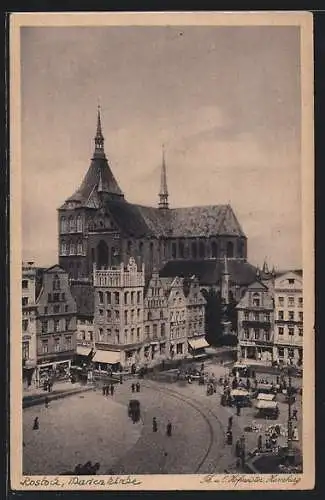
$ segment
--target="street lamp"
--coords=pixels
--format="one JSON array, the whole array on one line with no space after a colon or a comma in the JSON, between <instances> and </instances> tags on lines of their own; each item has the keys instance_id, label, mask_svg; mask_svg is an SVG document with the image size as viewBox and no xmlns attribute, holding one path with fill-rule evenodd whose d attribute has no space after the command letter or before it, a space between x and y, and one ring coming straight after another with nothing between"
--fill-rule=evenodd
<instances>
[{"instance_id":1,"label":"street lamp","mask_svg":"<svg viewBox=\"0 0 325 500\"><path fill-rule=\"evenodd\" d=\"M287 440L287 453L286 457L288 464L292 465L294 461L294 452L292 444L292 390L291 367L291 358L289 358L289 362L287 366L288 380L287 394L288 400L288 410L287 433L288 433Z\"/></svg>"}]
</instances>

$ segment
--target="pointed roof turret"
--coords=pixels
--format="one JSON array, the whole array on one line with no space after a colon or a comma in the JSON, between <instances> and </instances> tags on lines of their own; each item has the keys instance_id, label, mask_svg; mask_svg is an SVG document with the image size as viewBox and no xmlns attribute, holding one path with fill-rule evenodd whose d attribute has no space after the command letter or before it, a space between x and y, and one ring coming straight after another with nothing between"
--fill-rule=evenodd
<instances>
[{"instance_id":1,"label":"pointed roof turret","mask_svg":"<svg viewBox=\"0 0 325 500\"><path fill-rule=\"evenodd\" d=\"M77 202L82 205L91 205L91 200L96 198L98 192L105 192L113 199L123 200L124 196L112 172L104 151L104 137L102 132L101 115L100 108L98 105L96 134L94 139L95 145L94 153L91 162L90 166L83 180L81 185L77 190L67 201L68 202L72 201Z\"/></svg>"},{"instance_id":2,"label":"pointed roof turret","mask_svg":"<svg viewBox=\"0 0 325 500\"><path fill-rule=\"evenodd\" d=\"M159 208L164 209L169 209L168 200L167 177L166 171L165 152L165 148L163 144L162 149L162 158L161 175L161 179L159 197Z\"/></svg>"},{"instance_id":3,"label":"pointed roof turret","mask_svg":"<svg viewBox=\"0 0 325 500\"><path fill-rule=\"evenodd\" d=\"M265 258L263 265L263 273L268 274L269 274L268 264L267 263Z\"/></svg>"},{"instance_id":4,"label":"pointed roof turret","mask_svg":"<svg viewBox=\"0 0 325 500\"><path fill-rule=\"evenodd\" d=\"M105 158L104 145L104 137L102 132L101 117L100 111L100 107L98 104L97 119L97 124L96 135L94 139L95 144L94 157L99 158Z\"/></svg>"}]
</instances>

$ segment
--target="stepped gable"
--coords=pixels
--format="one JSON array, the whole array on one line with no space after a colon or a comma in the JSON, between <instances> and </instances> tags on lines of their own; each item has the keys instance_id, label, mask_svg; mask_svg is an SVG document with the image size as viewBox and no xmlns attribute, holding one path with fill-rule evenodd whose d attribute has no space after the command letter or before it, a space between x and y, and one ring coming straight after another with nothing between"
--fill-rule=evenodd
<instances>
[{"instance_id":1,"label":"stepped gable","mask_svg":"<svg viewBox=\"0 0 325 500\"><path fill-rule=\"evenodd\" d=\"M195 275L199 280L200 285L215 285L221 282L222 275L224 268L223 262L215 259L208 259L204 260L175 260L167 262L160 272L160 277L174 277L179 276L187 278L193 275ZM256 268L252 265L245 261L232 259L228 259L228 270L232 281L239 285L248 285L256 281Z\"/></svg>"}]
</instances>

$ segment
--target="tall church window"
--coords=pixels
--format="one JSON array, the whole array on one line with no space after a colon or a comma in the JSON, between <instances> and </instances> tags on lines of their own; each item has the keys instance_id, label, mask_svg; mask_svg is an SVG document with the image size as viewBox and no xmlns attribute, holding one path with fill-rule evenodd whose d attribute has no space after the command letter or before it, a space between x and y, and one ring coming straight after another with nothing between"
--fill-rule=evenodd
<instances>
[{"instance_id":1,"label":"tall church window","mask_svg":"<svg viewBox=\"0 0 325 500\"><path fill-rule=\"evenodd\" d=\"M75 232L76 230L76 221L74 217L70 216L69 219L69 226L70 226L69 228L70 232Z\"/></svg>"},{"instance_id":2,"label":"tall church window","mask_svg":"<svg viewBox=\"0 0 325 500\"><path fill-rule=\"evenodd\" d=\"M228 258L232 258L234 255L234 246L232 242L228 242L227 245L227 251L226 249L227 256Z\"/></svg>"},{"instance_id":3,"label":"tall church window","mask_svg":"<svg viewBox=\"0 0 325 500\"><path fill-rule=\"evenodd\" d=\"M106 243L102 240L101 240L98 245L97 248L97 263L99 268L104 267L106 267L108 265L109 255L108 247Z\"/></svg>"},{"instance_id":4,"label":"tall church window","mask_svg":"<svg viewBox=\"0 0 325 500\"><path fill-rule=\"evenodd\" d=\"M61 242L61 255L67 255L67 246L66 242L62 241L64 242Z\"/></svg>"},{"instance_id":5,"label":"tall church window","mask_svg":"<svg viewBox=\"0 0 325 500\"><path fill-rule=\"evenodd\" d=\"M139 251L140 257L143 257L143 243L141 240L139 243Z\"/></svg>"},{"instance_id":6,"label":"tall church window","mask_svg":"<svg viewBox=\"0 0 325 500\"><path fill-rule=\"evenodd\" d=\"M191 248L192 258L195 259L197 258L197 246L196 242L192 242Z\"/></svg>"},{"instance_id":7,"label":"tall church window","mask_svg":"<svg viewBox=\"0 0 325 500\"><path fill-rule=\"evenodd\" d=\"M153 263L154 251L154 246L153 242L150 242L149 251L149 258L151 263Z\"/></svg>"},{"instance_id":8,"label":"tall church window","mask_svg":"<svg viewBox=\"0 0 325 500\"><path fill-rule=\"evenodd\" d=\"M79 240L77 244L77 253L78 255L82 255L83 253L83 244L82 240Z\"/></svg>"},{"instance_id":9,"label":"tall church window","mask_svg":"<svg viewBox=\"0 0 325 500\"><path fill-rule=\"evenodd\" d=\"M242 240L241 239L238 243L238 256L241 258L245 257L244 256L244 241Z\"/></svg>"},{"instance_id":10,"label":"tall church window","mask_svg":"<svg viewBox=\"0 0 325 500\"><path fill-rule=\"evenodd\" d=\"M62 216L60 220L60 232L62 233L66 233L67 231L67 224L66 217Z\"/></svg>"},{"instance_id":11,"label":"tall church window","mask_svg":"<svg viewBox=\"0 0 325 500\"><path fill-rule=\"evenodd\" d=\"M218 256L218 247L216 242L214 241L212 241L211 246L211 254L212 258L217 258Z\"/></svg>"},{"instance_id":12,"label":"tall church window","mask_svg":"<svg viewBox=\"0 0 325 500\"><path fill-rule=\"evenodd\" d=\"M184 258L184 244L181 240L179 243L179 254L180 258Z\"/></svg>"},{"instance_id":13,"label":"tall church window","mask_svg":"<svg viewBox=\"0 0 325 500\"><path fill-rule=\"evenodd\" d=\"M77 218L77 232L82 232L82 220L81 215L78 215Z\"/></svg>"},{"instance_id":14,"label":"tall church window","mask_svg":"<svg viewBox=\"0 0 325 500\"><path fill-rule=\"evenodd\" d=\"M200 258L204 258L205 256L205 247L204 242L201 241L199 244L199 256Z\"/></svg>"},{"instance_id":15,"label":"tall church window","mask_svg":"<svg viewBox=\"0 0 325 500\"><path fill-rule=\"evenodd\" d=\"M172 258L175 259L176 259L177 255L177 251L176 244L175 242L172 242Z\"/></svg>"},{"instance_id":16,"label":"tall church window","mask_svg":"<svg viewBox=\"0 0 325 500\"><path fill-rule=\"evenodd\" d=\"M76 248L74 243L72 242L70 242L70 246L69 253L71 255L75 255L76 251Z\"/></svg>"}]
</instances>

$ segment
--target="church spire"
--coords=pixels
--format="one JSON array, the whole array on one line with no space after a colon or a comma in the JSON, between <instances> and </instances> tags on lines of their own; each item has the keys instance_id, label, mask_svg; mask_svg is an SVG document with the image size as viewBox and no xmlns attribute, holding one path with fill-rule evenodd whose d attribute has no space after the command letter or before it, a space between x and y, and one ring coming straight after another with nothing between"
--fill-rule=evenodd
<instances>
[{"instance_id":1,"label":"church spire","mask_svg":"<svg viewBox=\"0 0 325 500\"><path fill-rule=\"evenodd\" d=\"M104 137L102 131L101 120L100 107L98 104L97 121L97 126L96 135L94 139L95 145L94 157L96 158L101 157L101 158L105 158L104 145Z\"/></svg>"},{"instance_id":2,"label":"church spire","mask_svg":"<svg viewBox=\"0 0 325 500\"><path fill-rule=\"evenodd\" d=\"M165 149L163 144L162 151L162 159L161 176L161 180L159 196L159 205L158 205L160 209L167 209L169 208L168 203L168 198L167 179L166 170L165 153Z\"/></svg>"}]
</instances>

